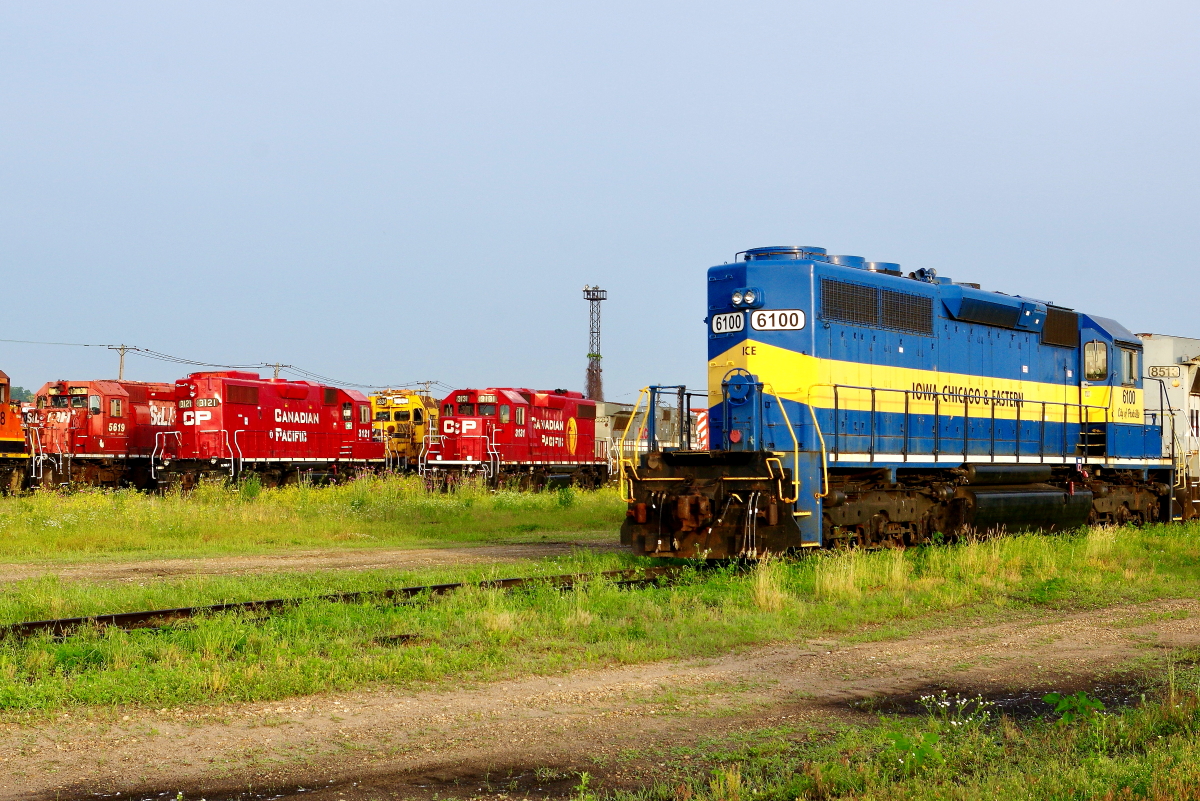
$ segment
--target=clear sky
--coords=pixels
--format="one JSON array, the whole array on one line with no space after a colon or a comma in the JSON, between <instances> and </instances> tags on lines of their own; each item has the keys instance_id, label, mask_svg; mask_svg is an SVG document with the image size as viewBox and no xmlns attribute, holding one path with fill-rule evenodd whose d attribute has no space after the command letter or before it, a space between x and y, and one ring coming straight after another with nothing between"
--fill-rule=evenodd
<instances>
[{"instance_id":1,"label":"clear sky","mask_svg":"<svg viewBox=\"0 0 1200 801\"><path fill-rule=\"evenodd\" d=\"M0 338L129 344L219 363L285 362L350 381L370 384L435 379L453 384L582 388L587 348L585 282L605 286L605 386L611 400L650 382L703 384L705 269L748 247L796 243L888 261L1117 318L1131 329L1198 336L1200 5L1194 2L840 2L372 3L241 2L0 3L0 256L5 284ZM0 367L27 388L51 379L113 376L117 356L99 349L0 344ZM185 368L130 356L128 377L174 380Z\"/></svg>"}]
</instances>

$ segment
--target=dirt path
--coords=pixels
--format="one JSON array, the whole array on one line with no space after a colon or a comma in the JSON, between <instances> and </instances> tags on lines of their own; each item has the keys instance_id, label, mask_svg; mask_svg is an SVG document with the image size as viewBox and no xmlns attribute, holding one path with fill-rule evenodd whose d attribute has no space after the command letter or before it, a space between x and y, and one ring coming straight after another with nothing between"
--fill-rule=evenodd
<instances>
[{"instance_id":1,"label":"dirt path","mask_svg":"<svg viewBox=\"0 0 1200 801\"><path fill-rule=\"evenodd\" d=\"M584 548L593 551L616 551L621 549L614 535L607 533L594 535L576 535L559 538L552 542L408 549L336 550L289 551L270 554L66 564L58 563L0 564L0 582L9 582L53 574L68 580L111 581L134 581L149 578L200 575L232 575L291 571L344 570L365 570L395 568L411 569L479 563L501 563L568 555L573 549Z\"/></svg>"},{"instance_id":2,"label":"dirt path","mask_svg":"<svg viewBox=\"0 0 1200 801\"><path fill-rule=\"evenodd\" d=\"M143 798L184 790L189 798L279 798L332 799L474 797L512 791L518 797L562 797L579 771L601 772L608 787L628 781L631 762L613 759L626 749L652 755L653 746L693 742L700 737L782 721L864 717L859 700L927 692L939 687L1015 699L1031 692L1088 686L1156 650L1200 645L1200 601L1173 600L989 625L959 627L901 640L858 644L817 641L782 644L694 663L668 663L582 671L559 677L523 679L445 692L402 693L385 690L202 709L118 712L108 720L63 718L49 725L8 724L0 728L0 798L81 798L121 791L122 797Z\"/></svg>"}]
</instances>

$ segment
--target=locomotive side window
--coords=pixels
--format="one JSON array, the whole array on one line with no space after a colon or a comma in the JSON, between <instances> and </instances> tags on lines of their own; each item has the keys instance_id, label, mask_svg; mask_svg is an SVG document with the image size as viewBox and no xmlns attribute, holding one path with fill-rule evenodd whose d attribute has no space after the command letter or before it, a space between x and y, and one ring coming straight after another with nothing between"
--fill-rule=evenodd
<instances>
[{"instance_id":1,"label":"locomotive side window","mask_svg":"<svg viewBox=\"0 0 1200 801\"><path fill-rule=\"evenodd\" d=\"M521 426L525 425L525 406L517 406L515 412L515 424Z\"/></svg>"},{"instance_id":2,"label":"locomotive side window","mask_svg":"<svg viewBox=\"0 0 1200 801\"><path fill-rule=\"evenodd\" d=\"M502 424L508 424L510 421L510 407L507 405L501 405L499 408L499 422Z\"/></svg>"},{"instance_id":3,"label":"locomotive side window","mask_svg":"<svg viewBox=\"0 0 1200 801\"><path fill-rule=\"evenodd\" d=\"M370 410L368 405L364 404L359 406L359 423L364 424L370 422Z\"/></svg>"},{"instance_id":4,"label":"locomotive side window","mask_svg":"<svg viewBox=\"0 0 1200 801\"><path fill-rule=\"evenodd\" d=\"M474 415L474 404L470 403L458 403L457 410L458 414L463 415Z\"/></svg>"},{"instance_id":5,"label":"locomotive side window","mask_svg":"<svg viewBox=\"0 0 1200 801\"><path fill-rule=\"evenodd\" d=\"M413 410L413 422L417 424L423 423L423 417L422 410L418 408Z\"/></svg>"},{"instance_id":6,"label":"locomotive side window","mask_svg":"<svg viewBox=\"0 0 1200 801\"><path fill-rule=\"evenodd\" d=\"M101 402L101 397L97 395L92 395L89 399L89 413L95 415L100 414L102 409Z\"/></svg>"},{"instance_id":7,"label":"locomotive side window","mask_svg":"<svg viewBox=\"0 0 1200 801\"><path fill-rule=\"evenodd\" d=\"M110 399L110 408L109 413L110 417L122 417L123 413L123 408L122 400L118 398Z\"/></svg>"},{"instance_id":8,"label":"locomotive side window","mask_svg":"<svg viewBox=\"0 0 1200 801\"><path fill-rule=\"evenodd\" d=\"M1084 349L1085 373L1085 379L1091 381L1101 381L1106 379L1108 375L1107 354L1107 346L1103 341L1087 342Z\"/></svg>"},{"instance_id":9,"label":"locomotive side window","mask_svg":"<svg viewBox=\"0 0 1200 801\"><path fill-rule=\"evenodd\" d=\"M396 422L408 422L410 419L410 412L407 410L400 410L395 412L395 418L394 418Z\"/></svg>"},{"instance_id":10,"label":"locomotive side window","mask_svg":"<svg viewBox=\"0 0 1200 801\"><path fill-rule=\"evenodd\" d=\"M444 416L452 416L454 413L454 406L449 403L445 404L442 412Z\"/></svg>"},{"instance_id":11,"label":"locomotive side window","mask_svg":"<svg viewBox=\"0 0 1200 801\"><path fill-rule=\"evenodd\" d=\"M342 406L342 419L346 421L352 421L352 412L353 404L349 402L345 402Z\"/></svg>"},{"instance_id":12,"label":"locomotive side window","mask_svg":"<svg viewBox=\"0 0 1200 801\"><path fill-rule=\"evenodd\" d=\"M1121 371L1121 383L1126 386L1134 386L1139 375L1138 366L1138 351L1122 348L1120 349Z\"/></svg>"},{"instance_id":13,"label":"locomotive side window","mask_svg":"<svg viewBox=\"0 0 1200 801\"><path fill-rule=\"evenodd\" d=\"M481 416L494 416L496 412L496 404L492 403L480 403L478 407L478 414Z\"/></svg>"}]
</instances>

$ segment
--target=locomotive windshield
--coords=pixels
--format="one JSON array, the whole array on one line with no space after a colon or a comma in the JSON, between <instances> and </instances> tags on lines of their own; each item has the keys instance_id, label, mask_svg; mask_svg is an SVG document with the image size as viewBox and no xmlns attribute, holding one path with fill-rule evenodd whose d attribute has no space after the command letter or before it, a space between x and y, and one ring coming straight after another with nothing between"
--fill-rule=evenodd
<instances>
[{"instance_id":1,"label":"locomotive windshield","mask_svg":"<svg viewBox=\"0 0 1200 801\"><path fill-rule=\"evenodd\" d=\"M479 416L494 416L496 412L496 404L492 403L481 403L478 407L478 412Z\"/></svg>"},{"instance_id":2,"label":"locomotive windshield","mask_svg":"<svg viewBox=\"0 0 1200 801\"><path fill-rule=\"evenodd\" d=\"M458 403L457 410L458 414L463 415L474 415L475 406L471 403Z\"/></svg>"}]
</instances>

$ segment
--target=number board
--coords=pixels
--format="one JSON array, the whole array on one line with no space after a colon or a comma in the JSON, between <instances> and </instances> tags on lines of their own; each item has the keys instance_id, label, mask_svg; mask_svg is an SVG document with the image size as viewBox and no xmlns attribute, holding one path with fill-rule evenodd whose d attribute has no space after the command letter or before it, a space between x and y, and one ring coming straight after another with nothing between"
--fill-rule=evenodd
<instances>
[{"instance_id":1,"label":"number board","mask_svg":"<svg viewBox=\"0 0 1200 801\"><path fill-rule=\"evenodd\" d=\"M711 319L712 331L714 335L739 332L745 329L745 315L741 312L730 313L714 315Z\"/></svg>"},{"instance_id":2,"label":"number board","mask_svg":"<svg viewBox=\"0 0 1200 801\"><path fill-rule=\"evenodd\" d=\"M806 321L805 312L801 310L761 310L751 313L751 325L754 330L765 331L800 330L804 328Z\"/></svg>"},{"instance_id":3,"label":"number board","mask_svg":"<svg viewBox=\"0 0 1200 801\"><path fill-rule=\"evenodd\" d=\"M1179 378L1181 374L1179 366L1175 365L1173 366L1152 366L1148 367L1148 376L1152 378Z\"/></svg>"}]
</instances>

